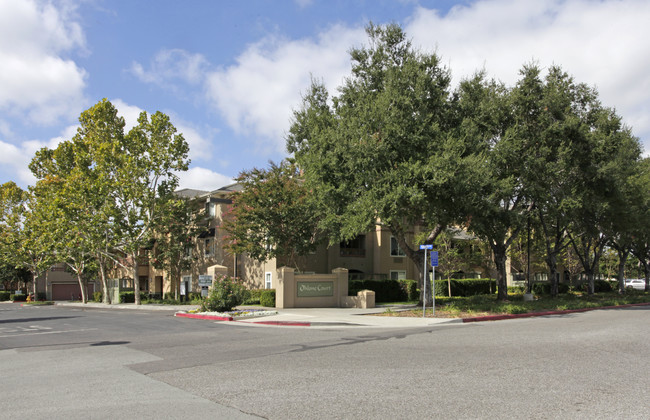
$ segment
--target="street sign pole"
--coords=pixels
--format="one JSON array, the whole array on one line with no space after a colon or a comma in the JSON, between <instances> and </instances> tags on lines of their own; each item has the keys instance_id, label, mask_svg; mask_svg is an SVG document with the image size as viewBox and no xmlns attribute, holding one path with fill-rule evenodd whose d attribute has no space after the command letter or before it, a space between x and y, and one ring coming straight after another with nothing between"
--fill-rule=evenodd
<instances>
[{"instance_id":1,"label":"street sign pole","mask_svg":"<svg viewBox=\"0 0 650 420\"><path fill-rule=\"evenodd\" d=\"M432 249L431 254L432 278L432 303L433 301L432 312L433 316L435 316L435 269L438 265L438 251L433 251Z\"/></svg>"},{"instance_id":2,"label":"street sign pole","mask_svg":"<svg viewBox=\"0 0 650 420\"><path fill-rule=\"evenodd\" d=\"M425 317L426 313L426 292L427 286L426 288L427 280L427 251L425 248L424 253L424 257L423 278L423 291L424 289L423 298L423 318Z\"/></svg>"},{"instance_id":3,"label":"street sign pole","mask_svg":"<svg viewBox=\"0 0 650 420\"><path fill-rule=\"evenodd\" d=\"M433 250L433 244L423 244L425 245L420 245L419 249L424 251L424 255L423 278L423 292L422 296L423 300L423 319L426 314L426 292L428 279L427 278L427 250ZM432 295L434 291L432 288Z\"/></svg>"}]
</instances>

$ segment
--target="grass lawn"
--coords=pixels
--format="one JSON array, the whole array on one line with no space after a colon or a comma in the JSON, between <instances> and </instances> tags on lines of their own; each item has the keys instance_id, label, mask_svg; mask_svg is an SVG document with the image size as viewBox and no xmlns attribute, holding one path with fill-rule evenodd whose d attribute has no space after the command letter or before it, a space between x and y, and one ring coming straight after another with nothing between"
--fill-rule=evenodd
<instances>
[{"instance_id":1,"label":"grass lawn","mask_svg":"<svg viewBox=\"0 0 650 420\"><path fill-rule=\"evenodd\" d=\"M516 314L603 307L642 303L650 303L650 293L635 291L629 291L620 296L617 292L599 293L590 296L586 293L574 292L562 294L555 298L548 296L536 296L534 301L524 301L523 294L510 294L507 301L498 302L495 295L480 295L469 297L436 297L436 304L435 317L446 318L462 318L491 315ZM414 309L396 311L388 309L380 315L389 316L422 317L422 307ZM431 307L426 310L426 316L431 317Z\"/></svg>"}]
</instances>

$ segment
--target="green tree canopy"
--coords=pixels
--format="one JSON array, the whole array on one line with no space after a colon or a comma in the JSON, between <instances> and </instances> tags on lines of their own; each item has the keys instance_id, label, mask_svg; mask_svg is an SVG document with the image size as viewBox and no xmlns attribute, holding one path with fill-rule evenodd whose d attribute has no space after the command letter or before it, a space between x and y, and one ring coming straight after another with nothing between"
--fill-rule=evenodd
<instances>
[{"instance_id":1,"label":"green tree canopy","mask_svg":"<svg viewBox=\"0 0 650 420\"><path fill-rule=\"evenodd\" d=\"M244 189L233 194L231 211L226 216L223 227L228 231L227 246L234 254L246 253L254 259L263 261L273 258L287 258L287 263L296 267L296 257L304 255L315 250L319 239L318 220L314 202L296 166L287 160L277 164L272 163L268 169L256 169L242 172L237 179Z\"/></svg>"}]
</instances>

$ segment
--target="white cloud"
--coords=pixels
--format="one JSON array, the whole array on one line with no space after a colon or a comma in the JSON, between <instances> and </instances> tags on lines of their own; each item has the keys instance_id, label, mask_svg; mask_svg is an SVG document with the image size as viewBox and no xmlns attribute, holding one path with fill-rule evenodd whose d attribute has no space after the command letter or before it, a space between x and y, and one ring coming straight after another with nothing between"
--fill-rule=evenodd
<instances>
[{"instance_id":1,"label":"white cloud","mask_svg":"<svg viewBox=\"0 0 650 420\"><path fill-rule=\"evenodd\" d=\"M71 60L64 57L65 52L85 49L85 41L81 27L74 17L74 10L63 6L57 7L49 2L0 0L0 109L8 114L21 116L26 114L28 121L43 124L53 123L60 117L71 117L76 114L83 100L86 72Z\"/></svg>"},{"instance_id":2,"label":"white cloud","mask_svg":"<svg viewBox=\"0 0 650 420\"><path fill-rule=\"evenodd\" d=\"M484 68L490 76L511 84L517 80L519 70L523 64L534 62L545 68L557 64L581 82L598 87L603 104L616 108L637 135L650 141L650 100L647 93L650 89L650 51L645 40L650 39L650 3L645 0L548 0L479 0L466 5L456 5L445 16L434 10L418 7L403 26L416 47L438 52L452 70L455 82ZM344 76L349 74L349 47L366 42L364 29L334 26L313 39L292 40L271 36L251 45L236 58L236 64L210 72L206 79L209 99L231 128L241 134L258 136L257 152L284 152L284 134L292 112L300 103L300 92L306 91L311 74L318 79L323 78L330 92L335 93Z\"/></svg>"},{"instance_id":3,"label":"white cloud","mask_svg":"<svg viewBox=\"0 0 650 420\"><path fill-rule=\"evenodd\" d=\"M558 64L578 81L597 87L604 105L614 107L634 129L634 133L650 141L650 99L647 93L650 89L650 52L646 40L650 38L650 3L644 0L604 1L574 0L532 1L510 0L482 0L467 6L457 5L445 17L433 10L419 8L405 27L407 34L413 38L414 44L430 50L435 49L450 66L455 80L472 75L477 70L484 68L490 76L511 84L517 80L519 70L523 64L533 61L546 68Z\"/></svg>"},{"instance_id":4,"label":"white cloud","mask_svg":"<svg viewBox=\"0 0 650 420\"><path fill-rule=\"evenodd\" d=\"M212 171L211 170L199 167L194 167L185 172L178 173L179 179L179 189L187 188L211 191L232 183L235 181L232 178Z\"/></svg>"},{"instance_id":5,"label":"white cloud","mask_svg":"<svg viewBox=\"0 0 650 420\"><path fill-rule=\"evenodd\" d=\"M171 123L176 127L178 133L181 133L188 144L190 148L189 157L192 161L199 160L206 160L211 158L212 154L212 142L202 134L198 128L194 127L191 123L184 121L173 113L162 111L166 113L170 118ZM136 106L130 105L119 99L115 99L110 102L118 109L118 114L125 119L125 133L138 124L137 120L140 114L143 110ZM147 111L150 114L158 110Z\"/></svg>"},{"instance_id":6,"label":"white cloud","mask_svg":"<svg viewBox=\"0 0 650 420\"><path fill-rule=\"evenodd\" d=\"M48 141L32 140L26 141L17 146L0 140L0 163L6 173L16 174L16 183L23 186L34 185L36 180L29 169L28 166L37 151L44 147L54 149L63 141L71 139L75 134L78 126L69 126L64 129L59 136L52 138Z\"/></svg>"},{"instance_id":7,"label":"white cloud","mask_svg":"<svg viewBox=\"0 0 650 420\"><path fill-rule=\"evenodd\" d=\"M196 85L202 82L206 71L208 63L204 56L200 54L195 54L179 49L169 49L158 52L151 62L148 70L143 67L141 63L135 62L133 63L130 71L143 82L152 83L159 85L165 85L172 83L176 80Z\"/></svg>"},{"instance_id":8,"label":"white cloud","mask_svg":"<svg viewBox=\"0 0 650 420\"><path fill-rule=\"evenodd\" d=\"M284 152L285 146L284 135L289 126L291 111L300 105L301 92L306 92L309 87L311 76L323 81L332 91L341 84L345 75L349 72L349 57L347 52L352 45L357 45L365 40L364 28L349 28L337 25L320 34L317 39L290 40L272 36L250 46L236 59L236 64L210 73L207 77L209 98L231 128L238 133L258 135L258 147L265 148L265 152Z\"/></svg>"}]
</instances>

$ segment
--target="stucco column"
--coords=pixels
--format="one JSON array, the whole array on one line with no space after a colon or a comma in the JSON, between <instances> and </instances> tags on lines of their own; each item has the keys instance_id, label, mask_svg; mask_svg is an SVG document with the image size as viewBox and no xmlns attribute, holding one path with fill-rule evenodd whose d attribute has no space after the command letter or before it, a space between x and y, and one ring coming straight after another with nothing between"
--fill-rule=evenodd
<instances>
[{"instance_id":1,"label":"stucco column","mask_svg":"<svg viewBox=\"0 0 650 420\"><path fill-rule=\"evenodd\" d=\"M336 274L336 290L338 291L337 304L338 307L345 307L345 299L348 295L348 269L342 268L337 268L332 270L332 274Z\"/></svg>"},{"instance_id":2,"label":"stucco column","mask_svg":"<svg viewBox=\"0 0 650 420\"><path fill-rule=\"evenodd\" d=\"M295 269L287 267L282 267L277 270L278 286L276 289L276 308L291 308L295 307L296 284L295 279Z\"/></svg>"}]
</instances>

